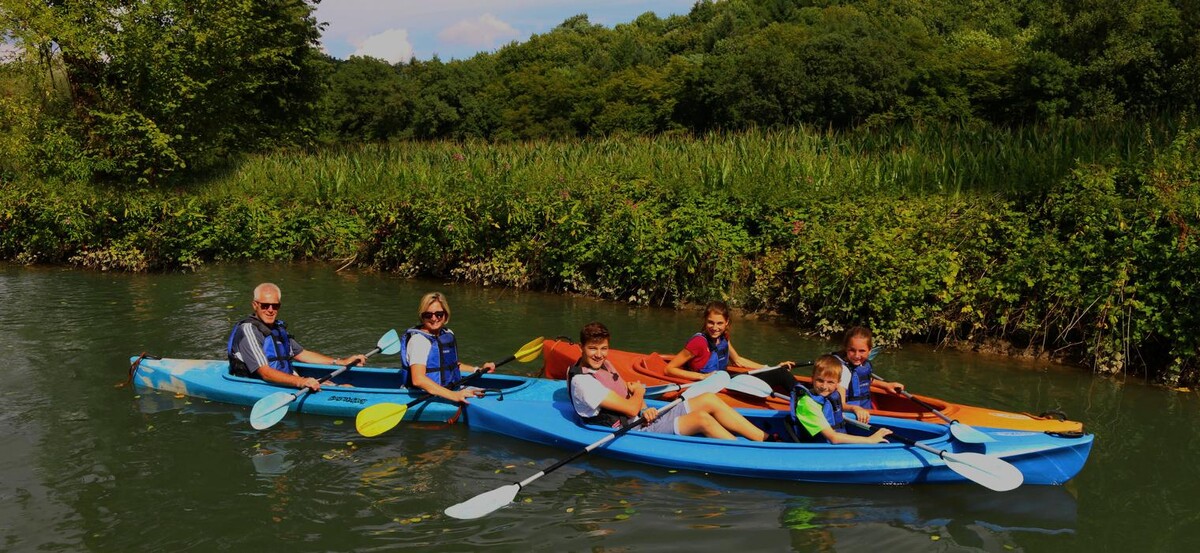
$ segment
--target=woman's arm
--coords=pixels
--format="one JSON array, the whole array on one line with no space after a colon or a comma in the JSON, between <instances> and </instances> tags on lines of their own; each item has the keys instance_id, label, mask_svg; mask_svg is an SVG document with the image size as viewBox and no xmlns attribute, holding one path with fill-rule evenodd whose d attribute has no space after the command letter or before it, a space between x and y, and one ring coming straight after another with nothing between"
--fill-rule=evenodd
<instances>
[{"instance_id":1,"label":"woman's arm","mask_svg":"<svg viewBox=\"0 0 1200 553\"><path fill-rule=\"evenodd\" d=\"M752 369L759 369L767 367L768 365L756 362L738 354L731 343L729 346L730 358L730 362L732 366L742 367ZM778 366L790 369L796 364L792 361L781 361Z\"/></svg>"},{"instance_id":2,"label":"woman's arm","mask_svg":"<svg viewBox=\"0 0 1200 553\"><path fill-rule=\"evenodd\" d=\"M433 395L453 401L466 403L468 398L481 396L482 390L468 389L453 391L442 386L428 377L425 365L415 364L410 366L410 374L414 386L423 390Z\"/></svg>"},{"instance_id":3,"label":"woman's arm","mask_svg":"<svg viewBox=\"0 0 1200 553\"><path fill-rule=\"evenodd\" d=\"M683 368L695 355L686 347L673 357L664 370L666 375L694 381L704 379L704 374L689 370Z\"/></svg>"}]
</instances>

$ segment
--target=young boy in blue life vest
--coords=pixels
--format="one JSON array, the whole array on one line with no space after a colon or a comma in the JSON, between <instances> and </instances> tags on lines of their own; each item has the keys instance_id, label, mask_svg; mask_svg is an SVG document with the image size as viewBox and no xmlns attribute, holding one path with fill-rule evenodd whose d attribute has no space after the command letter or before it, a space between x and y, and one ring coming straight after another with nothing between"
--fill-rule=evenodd
<instances>
[{"instance_id":1,"label":"young boy in blue life vest","mask_svg":"<svg viewBox=\"0 0 1200 553\"><path fill-rule=\"evenodd\" d=\"M872 377L872 366L869 358L873 345L873 335L869 329L857 326L846 330L843 345L843 351L832 354L843 366L839 383L845 394L844 402L848 405L854 405L867 409L874 409L870 393ZM904 385L898 382L890 382L878 379L882 386L897 394L904 389Z\"/></svg>"},{"instance_id":2,"label":"young boy in blue life vest","mask_svg":"<svg viewBox=\"0 0 1200 553\"><path fill-rule=\"evenodd\" d=\"M881 428L869 436L846 434L844 430L843 407L852 411L860 422L869 421L869 414L862 407L845 405L842 400L843 392L838 385L843 365L832 355L823 355L814 362L811 389L797 383L793 389L791 398L791 409L797 436L800 441L827 441L833 444L853 443L868 444L886 442L885 437L892 433L889 429Z\"/></svg>"},{"instance_id":3,"label":"young boy in blue life vest","mask_svg":"<svg viewBox=\"0 0 1200 553\"><path fill-rule=\"evenodd\" d=\"M626 382L608 360L610 332L602 323L594 322L585 326L580 332L581 358L567 370L567 385L574 409L585 423L620 428L641 414L646 418L646 424L634 430L681 435L702 435L713 438L734 439L736 433L754 441L763 441L768 437L766 432L754 425L711 393L698 395L663 413L654 408L648 408L644 400L646 387L642 382Z\"/></svg>"}]
</instances>

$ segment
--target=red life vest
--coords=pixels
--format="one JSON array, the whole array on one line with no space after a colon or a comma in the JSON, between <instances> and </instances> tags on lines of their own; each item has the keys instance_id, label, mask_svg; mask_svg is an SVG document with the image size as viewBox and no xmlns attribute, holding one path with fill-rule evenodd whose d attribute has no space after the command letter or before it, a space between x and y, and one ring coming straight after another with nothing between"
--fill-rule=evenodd
<instances>
[{"instance_id":1,"label":"red life vest","mask_svg":"<svg viewBox=\"0 0 1200 553\"><path fill-rule=\"evenodd\" d=\"M568 395L573 399L572 383L575 377L589 375L620 397L629 398L630 392L626 382L607 359L600 370L584 367L582 358L568 369L567 376ZM585 423L619 428L631 420L628 416L608 410L602 407L599 414L592 417L584 418Z\"/></svg>"}]
</instances>

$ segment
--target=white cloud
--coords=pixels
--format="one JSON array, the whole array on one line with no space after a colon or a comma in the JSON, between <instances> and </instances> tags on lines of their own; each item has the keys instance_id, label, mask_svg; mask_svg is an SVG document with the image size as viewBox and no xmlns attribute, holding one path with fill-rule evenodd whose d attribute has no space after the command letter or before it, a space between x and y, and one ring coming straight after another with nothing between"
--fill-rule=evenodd
<instances>
[{"instance_id":1,"label":"white cloud","mask_svg":"<svg viewBox=\"0 0 1200 553\"><path fill-rule=\"evenodd\" d=\"M610 26L630 21L646 11L653 11L662 16L672 13L687 13L697 0L505 0L501 2L493 0L327 0L316 5L317 20L328 24L320 39L332 56L339 57L360 54L369 39L384 34L387 29L402 29L408 32L406 39L418 57L425 59L436 54L443 59L464 59L482 50L492 50L510 41L527 39L531 34L547 32L570 16L587 13L592 23Z\"/></svg>"},{"instance_id":2,"label":"white cloud","mask_svg":"<svg viewBox=\"0 0 1200 553\"><path fill-rule=\"evenodd\" d=\"M0 42L0 63L6 63L18 59L23 53L21 47L5 39L1 39Z\"/></svg>"},{"instance_id":3,"label":"white cloud","mask_svg":"<svg viewBox=\"0 0 1200 553\"><path fill-rule=\"evenodd\" d=\"M358 56L367 56L382 59L392 64L409 61L413 55L413 48L406 29L389 29L382 32L371 35L358 44L358 49L351 55Z\"/></svg>"},{"instance_id":4,"label":"white cloud","mask_svg":"<svg viewBox=\"0 0 1200 553\"><path fill-rule=\"evenodd\" d=\"M479 49L490 49L510 41L522 37L521 33L507 23L488 13L475 19L467 20L461 20L446 28L438 34L438 39L447 43L464 45Z\"/></svg>"}]
</instances>

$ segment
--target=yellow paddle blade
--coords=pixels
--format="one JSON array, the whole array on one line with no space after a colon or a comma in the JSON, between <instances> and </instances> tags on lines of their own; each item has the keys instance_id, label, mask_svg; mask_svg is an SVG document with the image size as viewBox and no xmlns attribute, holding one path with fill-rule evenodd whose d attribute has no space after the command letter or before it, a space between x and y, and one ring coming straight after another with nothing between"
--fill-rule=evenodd
<instances>
[{"instance_id":1,"label":"yellow paddle blade","mask_svg":"<svg viewBox=\"0 0 1200 553\"><path fill-rule=\"evenodd\" d=\"M355 423L357 431L365 437L373 437L383 433L393 428L401 421L408 410L408 406L394 403L379 403L363 409L357 414Z\"/></svg>"},{"instance_id":2,"label":"yellow paddle blade","mask_svg":"<svg viewBox=\"0 0 1200 553\"><path fill-rule=\"evenodd\" d=\"M539 336L523 346L513 355L520 363L529 362L535 359L541 354L544 337Z\"/></svg>"}]
</instances>

